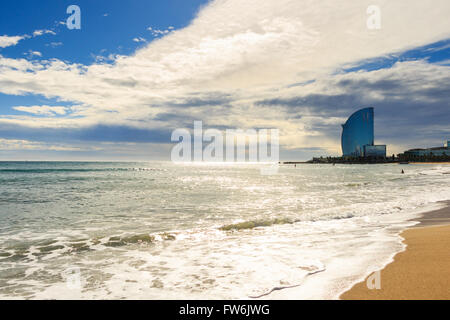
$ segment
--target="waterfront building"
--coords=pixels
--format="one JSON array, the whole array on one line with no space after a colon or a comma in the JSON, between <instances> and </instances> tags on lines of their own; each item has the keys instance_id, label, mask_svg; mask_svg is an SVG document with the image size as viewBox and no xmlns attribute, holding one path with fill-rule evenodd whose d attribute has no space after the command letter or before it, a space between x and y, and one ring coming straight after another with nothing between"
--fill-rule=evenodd
<instances>
[{"instance_id":1,"label":"waterfront building","mask_svg":"<svg viewBox=\"0 0 450 320\"><path fill-rule=\"evenodd\" d=\"M371 108L365 108L357 111L350 116L344 125L342 125L343 129L341 139L342 151L344 157L386 157L386 145L374 145L374 108L370 107Z\"/></svg>"},{"instance_id":2,"label":"waterfront building","mask_svg":"<svg viewBox=\"0 0 450 320\"><path fill-rule=\"evenodd\" d=\"M404 155L407 156L423 157L426 156L450 156L450 141L447 141L444 145L443 147L439 147L420 149L419 148L415 149L411 149L404 152Z\"/></svg>"}]
</instances>

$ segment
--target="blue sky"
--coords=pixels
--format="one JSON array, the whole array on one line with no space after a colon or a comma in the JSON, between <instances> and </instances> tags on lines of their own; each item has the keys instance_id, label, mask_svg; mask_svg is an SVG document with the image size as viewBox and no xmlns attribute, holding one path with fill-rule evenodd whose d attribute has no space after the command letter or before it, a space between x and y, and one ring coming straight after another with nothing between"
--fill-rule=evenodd
<instances>
[{"instance_id":1,"label":"blue sky","mask_svg":"<svg viewBox=\"0 0 450 320\"><path fill-rule=\"evenodd\" d=\"M344 72L355 72L361 70L370 71L388 68L391 68L395 63L408 61L423 60L427 61L428 63L450 65L449 56L450 58L450 39L435 42L427 45L404 51L390 54L385 56L375 58L359 62L355 66L349 67L343 69Z\"/></svg>"},{"instance_id":2,"label":"blue sky","mask_svg":"<svg viewBox=\"0 0 450 320\"><path fill-rule=\"evenodd\" d=\"M69 160L135 160L170 159L170 133L178 127L192 128L194 120L203 120L205 128L279 128L283 160L306 159L318 155L339 155L340 125L356 108L375 106L377 143L388 144L388 152L397 153L409 148L439 145L449 138L450 27L448 21L450 6L449 1L439 0L432 6L417 0L396 2L378 1L381 11L381 30L371 30L366 26L368 1L355 2L347 0L338 5L330 1L312 4L309 0L286 0L146 1L142 0L120 1L19 1L0 3L0 160L60 159ZM77 4L81 10L81 30L69 30L65 24L67 6Z\"/></svg>"},{"instance_id":3,"label":"blue sky","mask_svg":"<svg viewBox=\"0 0 450 320\"><path fill-rule=\"evenodd\" d=\"M147 29L151 27L162 30L172 27L178 29L187 26L199 9L206 1L193 0L187 1L180 0L152 1L130 0L125 3L121 0L69 1L62 0L54 1L37 1L18 0L14 1L3 1L0 5L0 29L2 34L11 35L31 34L36 30L52 30L58 34L54 35L49 34L24 41L16 46L7 48L2 50L2 55L14 57L19 57L29 50L42 52L43 57L67 60L78 63L89 64L95 62L95 55L123 54L127 55L132 53L143 44L134 42L133 39L141 37L149 41L153 40L153 35ZM80 7L82 15L82 30L69 30L59 22L65 22L69 16L66 12L68 5L76 4ZM60 44L52 48L52 43Z\"/></svg>"}]
</instances>

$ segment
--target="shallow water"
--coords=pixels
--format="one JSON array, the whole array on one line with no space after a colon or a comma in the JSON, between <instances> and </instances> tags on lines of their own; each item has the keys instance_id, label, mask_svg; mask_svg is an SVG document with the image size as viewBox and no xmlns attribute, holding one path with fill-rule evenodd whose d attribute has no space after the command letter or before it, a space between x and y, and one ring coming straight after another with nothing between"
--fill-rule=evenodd
<instances>
[{"instance_id":1,"label":"shallow water","mask_svg":"<svg viewBox=\"0 0 450 320\"><path fill-rule=\"evenodd\" d=\"M450 199L450 165L313 165L281 166L277 175L261 175L259 165L200 164L178 165L167 162L133 163L31 162L2 162L0 166L0 298L102 298L156 298L160 299L189 298L246 298L263 295L275 288L281 289L264 296L268 298L318 299L334 298L356 281L387 263L395 253L403 249L399 235L400 231L413 223L410 219L439 201ZM296 286L295 290L284 288Z\"/></svg>"}]
</instances>

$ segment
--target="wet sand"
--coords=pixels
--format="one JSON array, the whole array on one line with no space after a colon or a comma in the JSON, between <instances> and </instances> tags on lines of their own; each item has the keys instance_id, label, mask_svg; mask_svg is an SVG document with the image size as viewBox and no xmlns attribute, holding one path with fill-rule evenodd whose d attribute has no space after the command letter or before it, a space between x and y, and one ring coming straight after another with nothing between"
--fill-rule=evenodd
<instances>
[{"instance_id":1,"label":"wet sand","mask_svg":"<svg viewBox=\"0 0 450 320\"><path fill-rule=\"evenodd\" d=\"M414 227L406 230L401 234L407 247L405 251L397 254L393 262L380 271L380 288L368 289L367 280L373 287L377 285L373 277L368 276L365 281L357 284L339 297L345 300L404 300L433 299L446 300L450 299L450 203L446 203L448 207L423 214L423 217L419 219L420 223Z\"/></svg>"}]
</instances>

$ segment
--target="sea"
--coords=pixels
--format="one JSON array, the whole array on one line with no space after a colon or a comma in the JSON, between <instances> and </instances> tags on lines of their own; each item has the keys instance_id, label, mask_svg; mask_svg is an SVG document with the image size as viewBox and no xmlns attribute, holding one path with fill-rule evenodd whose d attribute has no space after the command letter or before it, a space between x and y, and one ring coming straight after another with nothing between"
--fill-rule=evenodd
<instances>
[{"instance_id":1,"label":"sea","mask_svg":"<svg viewBox=\"0 0 450 320\"><path fill-rule=\"evenodd\" d=\"M443 164L421 164L329 165L313 164L281 165L276 174L261 174L264 164L202 163L177 164L170 162L0 162L0 299L336 299L355 284L392 261L395 254L405 249L400 233L406 228L418 223L414 220L423 213L443 206L442 201L450 200L450 166Z\"/></svg>"}]
</instances>

